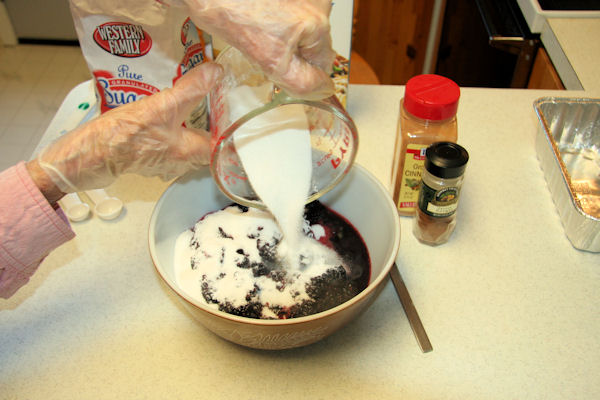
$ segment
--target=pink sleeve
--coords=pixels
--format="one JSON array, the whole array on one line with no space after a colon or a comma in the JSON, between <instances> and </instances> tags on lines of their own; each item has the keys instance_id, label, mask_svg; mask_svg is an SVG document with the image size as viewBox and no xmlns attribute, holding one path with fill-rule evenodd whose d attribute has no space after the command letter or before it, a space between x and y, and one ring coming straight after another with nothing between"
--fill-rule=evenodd
<instances>
[{"instance_id":1,"label":"pink sleeve","mask_svg":"<svg viewBox=\"0 0 600 400\"><path fill-rule=\"evenodd\" d=\"M26 284L44 258L52 250L75 236L62 210L56 210L50 205L34 183L25 167L26 163L22 162L0 173L0 297L7 298L11 296L22 286Z\"/></svg>"}]
</instances>

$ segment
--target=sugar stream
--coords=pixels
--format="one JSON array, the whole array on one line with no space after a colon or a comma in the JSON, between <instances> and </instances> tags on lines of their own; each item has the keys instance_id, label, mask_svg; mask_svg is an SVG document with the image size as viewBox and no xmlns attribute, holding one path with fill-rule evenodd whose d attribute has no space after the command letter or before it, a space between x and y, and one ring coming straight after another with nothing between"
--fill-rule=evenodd
<instances>
[{"instance_id":1,"label":"sugar stream","mask_svg":"<svg viewBox=\"0 0 600 400\"><path fill-rule=\"evenodd\" d=\"M298 243L302 235L302 217L305 203L309 192L312 173L311 146L308 122L302 105L292 104L279 107L257 116L240 127L234 136L234 144L253 189L275 218L285 238L279 247L279 253L290 265L297 257ZM256 88L240 86L231 91L228 98L229 112L232 121L263 105L272 92L272 84L268 83Z\"/></svg>"}]
</instances>

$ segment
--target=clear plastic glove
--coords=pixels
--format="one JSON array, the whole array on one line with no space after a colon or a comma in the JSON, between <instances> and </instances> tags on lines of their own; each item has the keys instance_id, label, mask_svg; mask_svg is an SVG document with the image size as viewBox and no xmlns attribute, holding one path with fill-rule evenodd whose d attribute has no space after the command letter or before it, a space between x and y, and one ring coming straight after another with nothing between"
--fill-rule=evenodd
<instances>
[{"instance_id":1,"label":"clear plastic glove","mask_svg":"<svg viewBox=\"0 0 600 400\"><path fill-rule=\"evenodd\" d=\"M247 58L258 64L270 80L287 91L292 96L311 99L320 99L334 94L334 86L330 76L335 56L331 40L329 18L332 0L182 0L188 7L188 11L193 22L202 29L219 37L242 52Z\"/></svg>"},{"instance_id":2,"label":"clear plastic glove","mask_svg":"<svg viewBox=\"0 0 600 400\"><path fill-rule=\"evenodd\" d=\"M147 176L158 176L168 180L208 163L210 155L210 137L207 132L183 127L182 122L200 102L222 75L222 67L214 63L204 63L185 74L173 87L112 110L66 134L43 150L37 158L38 165L64 193L105 187L111 183L122 173L135 173Z\"/></svg>"}]
</instances>

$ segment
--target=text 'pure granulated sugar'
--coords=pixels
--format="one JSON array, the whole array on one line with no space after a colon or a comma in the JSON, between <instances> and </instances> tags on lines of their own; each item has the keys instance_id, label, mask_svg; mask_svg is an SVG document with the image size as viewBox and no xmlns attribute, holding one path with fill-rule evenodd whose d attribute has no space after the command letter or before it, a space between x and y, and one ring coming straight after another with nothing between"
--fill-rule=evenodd
<instances>
[{"instance_id":1,"label":"text 'pure granulated sugar'","mask_svg":"<svg viewBox=\"0 0 600 400\"><path fill-rule=\"evenodd\" d=\"M201 296L209 304L223 310L235 310L240 315L251 315L257 318L279 318L283 311L311 299L307 289L311 280L327 273L341 276L340 280L346 280L347 269L335 251L315 240L324 235L325 229L318 225L312 225L303 218L305 203L309 193L312 173L312 159L309 126L303 106L294 104L277 107L253 118L238 128L234 135L234 143L251 185L268 210L248 209L233 206L206 215L190 230L185 232L177 239L175 260L177 281L184 291L194 298ZM241 86L231 91L227 100L230 117L233 121L266 103L273 89L272 84L266 84L260 87Z\"/></svg>"},{"instance_id":2,"label":"text 'pure granulated sugar'","mask_svg":"<svg viewBox=\"0 0 600 400\"><path fill-rule=\"evenodd\" d=\"M187 8L172 6L166 2L151 0L69 0L70 7L80 46L94 81L99 108L102 113L137 100L173 86L177 80L194 67L212 59L212 45L210 35L195 26L187 14ZM186 127L207 129L207 112L206 101L202 100L185 120Z\"/></svg>"}]
</instances>

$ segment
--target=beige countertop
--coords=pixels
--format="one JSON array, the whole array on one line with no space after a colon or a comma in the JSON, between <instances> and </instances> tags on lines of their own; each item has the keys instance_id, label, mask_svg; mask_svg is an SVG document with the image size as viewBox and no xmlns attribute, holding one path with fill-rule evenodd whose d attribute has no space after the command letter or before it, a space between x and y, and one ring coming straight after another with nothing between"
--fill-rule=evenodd
<instances>
[{"instance_id":1,"label":"beige countertop","mask_svg":"<svg viewBox=\"0 0 600 400\"><path fill-rule=\"evenodd\" d=\"M552 18L548 20L549 26L557 40L561 50L566 56L571 67L577 76L583 88L588 91L596 91L600 90L600 80L599 76L600 66L600 18L590 18L570 19ZM549 34L543 31L542 36L543 41ZM557 51L554 48L550 54L552 58Z\"/></svg>"},{"instance_id":2,"label":"beige countertop","mask_svg":"<svg viewBox=\"0 0 600 400\"><path fill-rule=\"evenodd\" d=\"M147 243L148 222L154 205L167 184L157 179L124 176L106 190L125 201L125 213L111 223L94 218L72 225L78 237L50 254L28 285L9 300L0 300L0 399L233 399L527 399L600 399L600 296L600 255L574 249L566 238L533 147L538 124L531 103L542 95L600 96L600 91L566 92L463 88L459 108L459 141L470 153L455 233L447 244L434 248L419 244L411 233L411 219L401 218L402 235L398 264L435 350L422 354L390 283L366 313L334 335L308 347L278 352L250 350L224 341L196 323L161 283L151 264ZM357 160L388 186L399 103L404 87L355 85L350 87L348 108L359 129L361 142Z\"/></svg>"},{"instance_id":3,"label":"beige countertop","mask_svg":"<svg viewBox=\"0 0 600 400\"><path fill-rule=\"evenodd\" d=\"M536 0L517 0L518 5L531 31L540 35L541 40L566 88L570 90L581 90L594 91L600 89L600 81L597 77L597 67L600 63L600 16L600 10L577 11L573 10L558 10L550 11L542 9Z\"/></svg>"},{"instance_id":4,"label":"beige countertop","mask_svg":"<svg viewBox=\"0 0 600 400\"><path fill-rule=\"evenodd\" d=\"M598 76L598 65L600 65L600 24L600 18L548 18L543 21L540 37L563 83L568 90L584 90L593 92L600 90L600 80Z\"/></svg>"}]
</instances>

